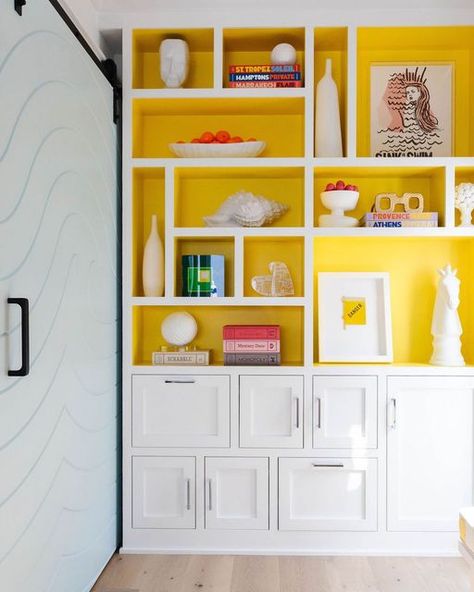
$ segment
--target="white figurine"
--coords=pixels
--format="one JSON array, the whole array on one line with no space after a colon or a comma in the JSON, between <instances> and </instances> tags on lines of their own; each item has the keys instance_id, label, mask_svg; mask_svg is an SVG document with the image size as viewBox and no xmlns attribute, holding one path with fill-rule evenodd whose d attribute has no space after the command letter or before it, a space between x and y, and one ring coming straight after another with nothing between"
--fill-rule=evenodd
<instances>
[{"instance_id":1,"label":"white figurine","mask_svg":"<svg viewBox=\"0 0 474 592\"><path fill-rule=\"evenodd\" d=\"M462 327L457 309L460 302L459 297L460 281L456 276L458 270L452 269L449 264L445 268L438 270L440 276L434 309L431 331L433 338L433 354L429 364L441 366L464 366L465 364L461 351L461 343Z\"/></svg>"},{"instance_id":2,"label":"white figurine","mask_svg":"<svg viewBox=\"0 0 474 592\"><path fill-rule=\"evenodd\" d=\"M280 43L275 46L272 50L270 58L272 65L295 65L297 58L296 50L291 44L285 43Z\"/></svg>"},{"instance_id":3,"label":"white figurine","mask_svg":"<svg viewBox=\"0 0 474 592\"><path fill-rule=\"evenodd\" d=\"M186 41L179 39L166 39L161 42L159 50L160 56L160 76L167 88L180 88L184 83L187 77L189 69L189 49Z\"/></svg>"},{"instance_id":4,"label":"white figurine","mask_svg":"<svg viewBox=\"0 0 474 592\"><path fill-rule=\"evenodd\" d=\"M472 227L472 213L474 209L474 183L461 183L455 187L455 207L461 212L461 222L460 226Z\"/></svg>"}]
</instances>

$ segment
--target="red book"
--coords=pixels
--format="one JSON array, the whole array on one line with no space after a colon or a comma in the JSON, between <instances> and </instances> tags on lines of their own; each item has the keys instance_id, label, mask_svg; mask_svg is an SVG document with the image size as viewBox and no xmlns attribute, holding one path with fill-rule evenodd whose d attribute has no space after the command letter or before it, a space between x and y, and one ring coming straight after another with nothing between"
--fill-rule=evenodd
<instances>
[{"instance_id":1,"label":"red book","mask_svg":"<svg viewBox=\"0 0 474 592\"><path fill-rule=\"evenodd\" d=\"M223 327L223 340L280 340L280 325L227 325Z\"/></svg>"},{"instance_id":2,"label":"red book","mask_svg":"<svg viewBox=\"0 0 474 592\"><path fill-rule=\"evenodd\" d=\"M280 340L262 340L244 339L242 340L224 340L223 349L224 353L237 352L247 352L251 353L256 352L261 352L280 353Z\"/></svg>"}]
</instances>

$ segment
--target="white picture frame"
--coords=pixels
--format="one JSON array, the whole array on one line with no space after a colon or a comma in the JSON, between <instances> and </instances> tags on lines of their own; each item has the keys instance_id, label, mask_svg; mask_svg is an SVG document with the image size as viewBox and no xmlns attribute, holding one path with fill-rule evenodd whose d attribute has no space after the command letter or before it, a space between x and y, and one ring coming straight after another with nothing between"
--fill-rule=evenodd
<instances>
[{"instance_id":1,"label":"white picture frame","mask_svg":"<svg viewBox=\"0 0 474 592\"><path fill-rule=\"evenodd\" d=\"M388 272L318 272L319 362L335 362L386 363L393 362L393 353L390 296L390 278ZM359 320L361 324L346 324L347 314L347 302L353 303L360 308L359 302L363 303L363 315Z\"/></svg>"},{"instance_id":2,"label":"white picture frame","mask_svg":"<svg viewBox=\"0 0 474 592\"><path fill-rule=\"evenodd\" d=\"M453 155L454 112L453 108L454 70L453 64L447 63L427 64L429 63L377 64L370 65L370 90L371 156L388 157L448 157Z\"/></svg>"}]
</instances>

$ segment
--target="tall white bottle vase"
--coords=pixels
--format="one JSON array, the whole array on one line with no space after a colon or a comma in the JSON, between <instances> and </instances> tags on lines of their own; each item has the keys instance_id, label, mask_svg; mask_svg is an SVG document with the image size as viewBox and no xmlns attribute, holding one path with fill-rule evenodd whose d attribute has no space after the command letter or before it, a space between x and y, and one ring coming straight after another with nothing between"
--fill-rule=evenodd
<instances>
[{"instance_id":1,"label":"tall white bottle vase","mask_svg":"<svg viewBox=\"0 0 474 592\"><path fill-rule=\"evenodd\" d=\"M315 134L315 153L316 157L343 157L341 126L337 86L332 76L332 60L327 58L325 74L317 84L316 95Z\"/></svg>"},{"instance_id":2,"label":"tall white bottle vase","mask_svg":"<svg viewBox=\"0 0 474 592\"><path fill-rule=\"evenodd\" d=\"M163 296L164 292L164 253L163 244L158 232L156 215L152 215L151 224L151 231L144 248L142 274L144 296Z\"/></svg>"}]
</instances>

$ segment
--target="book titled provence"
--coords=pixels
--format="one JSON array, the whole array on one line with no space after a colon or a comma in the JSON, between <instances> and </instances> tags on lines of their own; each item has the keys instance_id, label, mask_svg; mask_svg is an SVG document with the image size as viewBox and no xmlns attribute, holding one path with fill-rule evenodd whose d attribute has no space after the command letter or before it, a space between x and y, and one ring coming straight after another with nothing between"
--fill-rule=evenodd
<instances>
[{"instance_id":1,"label":"book titled provence","mask_svg":"<svg viewBox=\"0 0 474 592\"><path fill-rule=\"evenodd\" d=\"M182 296L189 297L221 297L225 296L225 259L224 255L182 255Z\"/></svg>"}]
</instances>

